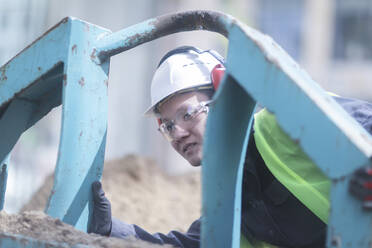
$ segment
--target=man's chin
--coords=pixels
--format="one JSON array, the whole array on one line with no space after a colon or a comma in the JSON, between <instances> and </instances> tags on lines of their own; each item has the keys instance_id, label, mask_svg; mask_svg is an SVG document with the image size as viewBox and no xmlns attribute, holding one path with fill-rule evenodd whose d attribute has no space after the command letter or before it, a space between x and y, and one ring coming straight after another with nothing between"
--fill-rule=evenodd
<instances>
[{"instance_id":1,"label":"man's chin","mask_svg":"<svg viewBox=\"0 0 372 248\"><path fill-rule=\"evenodd\" d=\"M197 167L201 165L201 159L197 158L189 158L191 159L187 159L191 166L192 165L193 167Z\"/></svg>"}]
</instances>

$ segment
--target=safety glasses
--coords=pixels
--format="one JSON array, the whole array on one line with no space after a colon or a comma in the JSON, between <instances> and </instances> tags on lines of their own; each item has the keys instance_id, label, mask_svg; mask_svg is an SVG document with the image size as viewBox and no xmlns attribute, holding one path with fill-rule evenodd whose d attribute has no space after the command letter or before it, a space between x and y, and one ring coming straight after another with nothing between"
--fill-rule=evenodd
<instances>
[{"instance_id":1,"label":"safety glasses","mask_svg":"<svg viewBox=\"0 0 372 248\"><path fill-rule=\"evenodd\" d=\"M203 112L208 113L209 109L209 106L212 102L212 100L208 100L210 101L205 101L201 102L197 105L193 106L188 106L186 110L178 113L175 118L175 119L165 121L160 124L159 129L158 129L169 142L173 141L175 139L174 137L177 130L177 126L185 130L188 130L194 126L198 121L197 117Z\"/></svg>"}]
</instances>

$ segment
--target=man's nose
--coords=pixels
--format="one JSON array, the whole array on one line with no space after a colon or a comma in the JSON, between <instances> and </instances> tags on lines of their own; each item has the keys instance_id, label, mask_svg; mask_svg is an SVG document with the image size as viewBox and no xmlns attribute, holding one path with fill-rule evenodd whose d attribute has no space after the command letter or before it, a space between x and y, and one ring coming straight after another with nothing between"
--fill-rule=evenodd
<instances>
[{"instance_id":1,"label":"man's nose","mask_svg":"<svg viewBox=\"0 0 372 248\"><path fill-rule=\"evenodd\" d=\"M173 133L173 135L172 135L174 140L180 140L185 137L187 137L190 133L187 129L182 127L183 126L175 125L175 129Z\"/></svg>"}]
</instances>

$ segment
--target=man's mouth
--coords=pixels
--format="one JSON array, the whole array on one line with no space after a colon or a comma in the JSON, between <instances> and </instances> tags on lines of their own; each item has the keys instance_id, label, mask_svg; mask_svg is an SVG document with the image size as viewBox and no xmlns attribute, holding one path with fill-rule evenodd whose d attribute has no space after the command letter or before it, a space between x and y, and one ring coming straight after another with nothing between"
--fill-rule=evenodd
<instances>
[{"instance_id":1,"label":"man's mouth","mask_svg":"<svg viewBox=\"0 0 372 248\"><path fill-rule=\"evenodd\" d=\"M190 149L198 143L194 142L193 143L189 143L184 146L182 151L184 152L182 153L185 153Z\"/></svg>"}]
</instances>

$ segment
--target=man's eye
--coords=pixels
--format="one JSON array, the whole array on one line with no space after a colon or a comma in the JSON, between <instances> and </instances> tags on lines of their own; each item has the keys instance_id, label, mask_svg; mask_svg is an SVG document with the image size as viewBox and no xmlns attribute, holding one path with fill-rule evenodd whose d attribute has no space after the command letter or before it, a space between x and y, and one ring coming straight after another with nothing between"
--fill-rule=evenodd
<instances>
[{"instance_id":1,"label":"man's eye","mask_svg":"<svg viewBox=\"0 0 372 248\"><path fill-rule=\"evenodd\" d=\"M166 129L169 133L170 132L173 130L174 124L173 123L170 123L166 124Z\"/></svg>"},{"instance_id":2,"label":"man's eye","mask_svg":"<svg viewBox=\"0 0 372 248\"><path fill-rule=\"evenodd\" d=\"M192 119L192 114L187 112L187 113L184 114L183 119L184 121L188 121L188 120Z\"/></svg>"}]
</instances>

